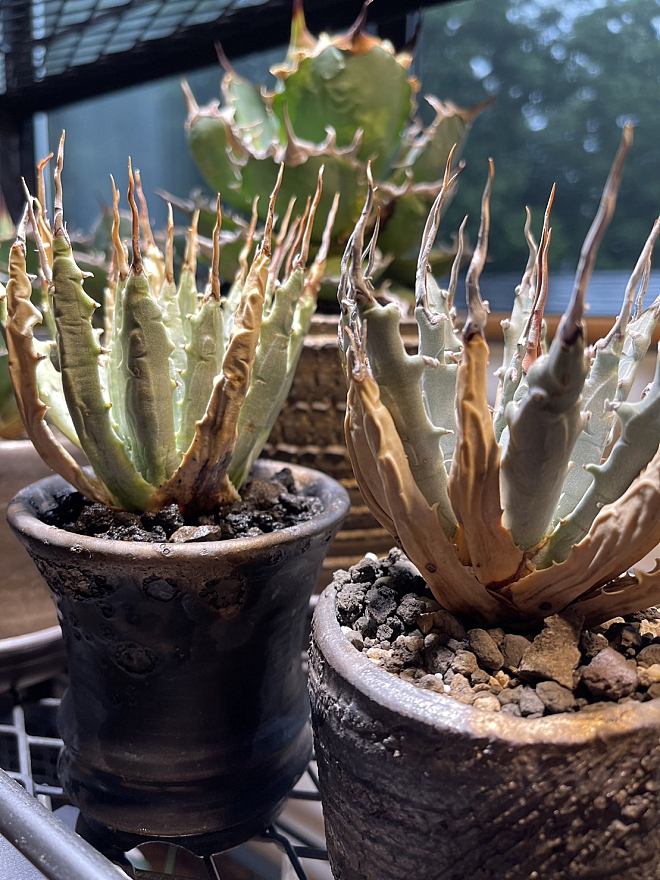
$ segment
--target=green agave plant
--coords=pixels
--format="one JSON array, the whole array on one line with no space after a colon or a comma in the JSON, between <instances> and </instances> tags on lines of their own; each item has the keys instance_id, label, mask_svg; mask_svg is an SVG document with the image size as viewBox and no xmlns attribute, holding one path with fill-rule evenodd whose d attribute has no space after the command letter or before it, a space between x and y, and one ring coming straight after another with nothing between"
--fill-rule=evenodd
<instances>
[{"instance_id":1,"label":"green agave plant","mask_svg":"<svg viewBox=\"0 0 660 880\"><path fill-rule=\"evenodd\" d=\"M227 296L222 296L218 272L221 217L219 196L211 268L205 292L198 293L196 285L196 229L189 232L186 256L178 283L174 279L171 211L166 255L160 253L149 227L146 205L137 180L137 194L142 205L141 220L135 198L136 185L129 162L129 202L132 218L132 263L119 234L119 195L114 187L113 264L105 294L105 329L96 331L91 320L97 305L84 290L85 275L75 262L64 222L62 194L63 136L58 154L52 231L41 201L28 195L26 212L10 254L6 330L9 367L23 424L30 439L46 463L87 497L118 508L135 511L153 510L174 502L191 517L236 499L288 393L306 332L314 312L338 199L331 206L321 247L310 269L306 269L312 226L322 191L322 172L320 168L314 199L287 232L292 210L288 211L273 242L275 202L283 168L271 194L262 242L248 266L254 227L243 248L239 269ZM28 215L40 253L41 270L46 291L45 313L31 302L31 281L26 270L26 230ZM52 434L50 423L83 449L92 467L93 476L80 468ZM48 314L56 343L35 338L34 328L43 322Z\"/></svg>"},{"instance_id":2,"label":"green agave plant","mask_svg":"<svg viewBox=\"0 0 660 880\"><path fill-rule=\"evenodd\" d=\"M660 571L628 570L660 543L660 365L642 401L626 401L637 369L647 351L660 315L660 298L642 312L653 247L660 231L660 217L655 223L628 284L621 312L610 332L591 349L585 349L585 296L600 241L614 210L625 154L632 141L632 128L626 127L598 212L582 249L572 298L548 350L544 350L543 311L548 289L549 203L538 250L526 226L531 255L509 319L503 323L505 342L498 401L492 411L485 396L489 350L484 336L488 310L480 295L479 280L486 259L493 166L484 193L479 237L466 278L468 320L460 333L452 325L456 270L447 291L439 289L429 269L428 254L437 231L443 201L453 182L448 163L443 186L429 217L418 259L415 313L419 327L419 354L408 356L399 335L397 307L377 303L366 257L374 252L375 240L363 254L365 231L374 200L371 182L366 204L345 252L339 296L343 314L339 340L348 382L346 438L357 481L374 515L388 529L423 575L438 601L448 610L496 624L525 626L569 607L578 608L588 624L647 608L660 600Z\"/></svg>"},{"instance_id":3,"label":"green agave plant","mask_svg":"<svg viewBox=\"0 0 660 880\"><path fill-rule=\"evenodd\" d=\"M226 71L222 83L223 107L216 102L200 109L187 83L183 84L188 106L186 129L191 151L200 171L213 190L221 192L225 202L240 211L249 212L255 194L272 189L281 161L286 165L281 194L286 198L309 193L321 165L325 167L325 190L319 215L330 209L331 194L340 193L340 205L334 229L335 243L346 240L359 214L368 160L378 183L378 201L381 211L380 247L393 260L387 271L390 277L404 282L414 277L415 248L420 239L428 211L441 186L444 167L453 144L462 145L470 127L485 105L463 110L427 95L436 117L427 128L413 117L418 83L407 74L412 59L408 53L395 54L391 44L363 32L368 0L353 28L336 38L323 34L316 40L306 28L301 0L295 0L290 45L285 61L271 70L278 82L273 94L239 76L221 55ZM449 249L438 249L428 256L433 265L452 263ZM313 241L320 241L323 226L318 220L313 232Z\"/></svg>"}]
</instances>

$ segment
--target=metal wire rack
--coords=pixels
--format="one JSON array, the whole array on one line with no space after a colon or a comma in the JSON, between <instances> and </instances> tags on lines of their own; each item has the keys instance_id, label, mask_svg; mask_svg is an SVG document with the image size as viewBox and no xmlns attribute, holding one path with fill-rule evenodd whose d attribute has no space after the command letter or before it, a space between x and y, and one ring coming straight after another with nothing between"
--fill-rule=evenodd
<instances>
[{"instance_id":1,"label":"metal wire rack","mask_svg":"<svg viewBox=\"0 0 660 880\"><path fill-rule=\"evenodd\" d=\"M194 878L213 880L326 880L331 878L323 841L321 806L316 771L313 763L294 790L280 818L259 836L230 853L218 854L204 859L194 856L181 848L158 842L144 844L121 859L113 859L132 880L190 880ZM63 680L56 679L19 694L0 696L0 767L68 827L52 823L55 835L68 833L75 828L78 812L67 800L57 779L57 757L62 743L57 734L56 713L65 684ZM24 875L26 879L46 877L56 880L88 880L85 865L81 859L78 873L66 874L31 869ZM23 834L20 830L12 836L7 834L10 843L20 848L18 838ZM43 838L44 864L48 865L48 839ZM0 790L0 811L9 809ZM0 869L3 856L0 847Z\"/></svg>"}]
</instances>

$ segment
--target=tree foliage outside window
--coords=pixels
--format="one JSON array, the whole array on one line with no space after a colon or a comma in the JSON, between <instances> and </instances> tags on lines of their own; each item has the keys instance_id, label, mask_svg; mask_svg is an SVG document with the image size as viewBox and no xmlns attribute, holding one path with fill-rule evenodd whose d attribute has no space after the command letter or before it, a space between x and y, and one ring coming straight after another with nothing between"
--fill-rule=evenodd
<instances>
[{"instance_id":1,"label":"tree foliage outside window","mask_svg":"<svg viewBox=\"0 0 660 880\"><path fill-rule=\"evenodd\" d=\"M417 72L425 92L467 106L491 96L498 100L475 124L464 155L469 164L461 176L459 193L442 227L447 231L459 224L464 212L478 205L489 155L496 160L496 179L492 202L493 232L491 246L492 270L517 271L526 260L523 235L524 205L532 207L538 229L551 185L556 181L558 188L552 219L551 266L572 271L576 263L580 244L597 207L600 188L626 120L636 123L635 143L625 174L617 214L601 250L599 269L630 269L660 207L660 0L465 0L426 11L419 40ZM477 217L472 217L473 238L476 234Z\"/></svg>"}]
</instances>

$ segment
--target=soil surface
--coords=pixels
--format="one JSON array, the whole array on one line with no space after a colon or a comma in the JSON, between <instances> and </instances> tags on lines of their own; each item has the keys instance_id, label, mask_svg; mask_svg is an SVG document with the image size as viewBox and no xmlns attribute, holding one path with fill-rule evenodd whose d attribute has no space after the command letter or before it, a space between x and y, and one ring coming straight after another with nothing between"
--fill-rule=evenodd
<instances>
[{"instance_id":1,"label":"soil surface","mask_svg":"<svg viewBox=\"0 0 660 880\"><path fill-rule=\"evenodd\" d=\"M660 608L616 618L591 630L583 629L583 617L574 608L545 619L543 626L524 634L497 629L468 628L435 600L416 567L396 548L381 560L371 553L347 571L337 571L333 582L337 590L337 617L348 640L376 665L416 686L482 709L531 718L579 710L601 702L646 701L660 696Z\"/></svg>"},{"instance_id":2,"label":"soil surface","mask_svg":"<svg viewBox=\"0 0 660 880\"><path fill-rule=\"evenodd\" d=\"M289 527L308 520L324 510L320 499L302 494L297 486L289 468L284 468L270 479L255 478L248 482L241 492L241 500L222 507L213 514L201 516L194 520L185 519L175 504L154 512L138 514L114 510L104 505L92 502L77 492L66 492L57 498L57 505L41 517L44 522L78 534L115 540L182 543L212 541L255 536Z\"/></svg>"}]
</instances>

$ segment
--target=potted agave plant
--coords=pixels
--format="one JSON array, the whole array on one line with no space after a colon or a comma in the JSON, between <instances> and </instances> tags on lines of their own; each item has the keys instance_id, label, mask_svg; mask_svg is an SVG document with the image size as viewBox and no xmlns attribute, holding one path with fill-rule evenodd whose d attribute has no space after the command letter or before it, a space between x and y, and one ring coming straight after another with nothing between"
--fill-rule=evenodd
<instances>
[{"instance_id":1,"label":"potted agave plant","mask_svg":"<svg viewBox=\"0 0 660 880\"><path fill-rule=\"evenodd\" d=\"M631 568L660 542L659 369L641 402L625 400L659 317L659 302L640 312L660 219L655 224L628 285L621 313L607 336L585 351L585 294L600 241L614 209L624 155L633 137L627 126L596 217L582 250L572 299L546 352L542 316L548 285L549 207L538 250L530 235L530 260L505 329L505 354L498 401L491 410L486 399L488 348L484 333L488 310L480 295L479 278L486 258L492 166L484 196L480 234L466 279L468 314L462 333L453 330L450 295L434 282L426 257L438 226L442 195L431 212L420 251L417 280L418 355L407 356L399 337L397 310L377 303L364 250L364 229L374 199L371 191L346 253L339 294L344 317L341 347L348 383L346 438L357 480L372 511L400 544L385 560L370 556L337 576L316 607L310 663L312 710L331 864L336 880L466 880L475 878L656 877L659 863L660 688L656 687L660 642L657 610L644 611L660 599L660 573Z\"/></svg>"},{"instance_id":2,"label":"potted agave plant","mask_svg":"<svg viewBox=\"0 0 660 880\"><path fill-rule=\"evenodd\" d=\"M30 280L25 271L25 219L11 252L7 325L9 364L22 421L36 449L57 475L20 491L9 507L8 520L53 591L65 637L71 679L58 718L64 744L58 765L62 785L83 816L79 827L89 838L126 848L147 837L176 841L201 854L236 845L268 823L305 767L312 747L300 654L308 603L325 550L348 510L348 498L341 486L318 472L255 461L287 389L314 302L325 251L306 269L310 232L321 190L321 179L297 240L272 246L276 187L270 199L263 239L249 266L249 243L244 250L239 273L226 297L221 296L218 274L220 207L208 286L200 296L196 292L194 229L191 233L179 284L174 283L171 223L166 257L157 250L143 210L143 243L129 162L129 202L132 214L132 261L118 235L118 193L114 190L114 269L109 276L102 347L91 319L96 306L84 290L84 277L73 259L64 221L62 194L63 138L57 156L53 226L49 226L44 207L28 196L27 208L40 252L56 334L56 346L35 340L33 330L43 317L30 300ZM92 467L83 470L54 438L48 419L80 444Z\"/></svg>"}]
</instances>

